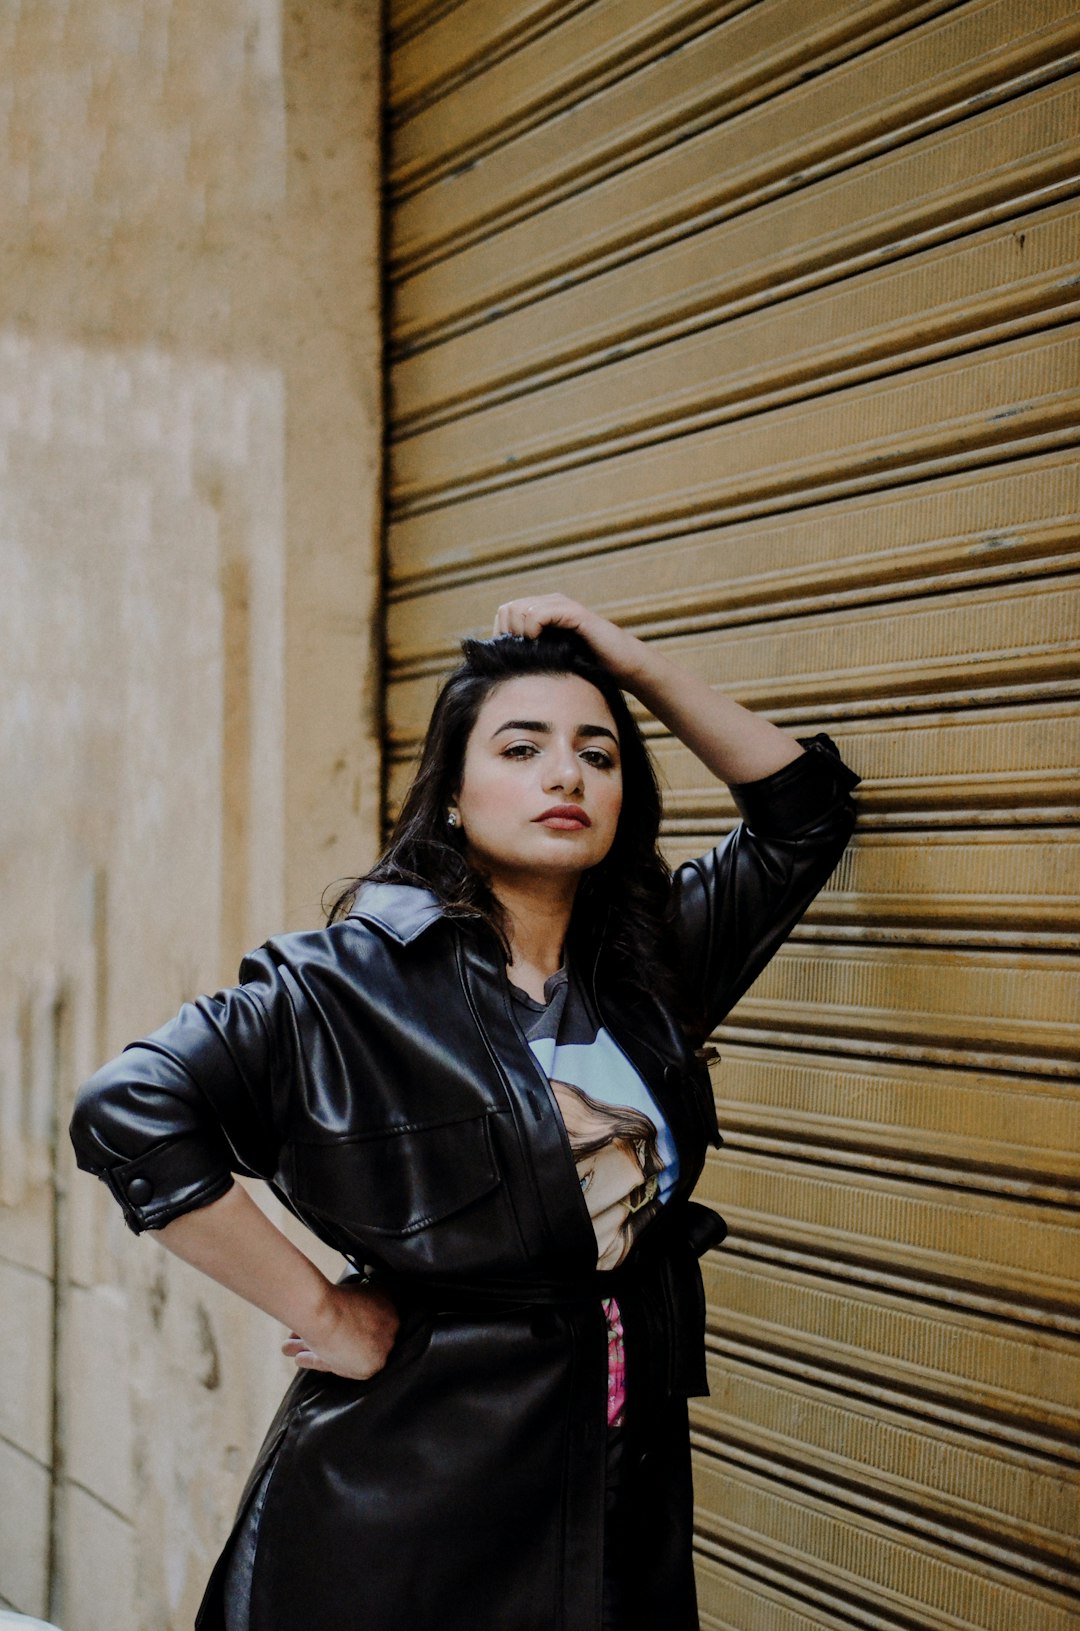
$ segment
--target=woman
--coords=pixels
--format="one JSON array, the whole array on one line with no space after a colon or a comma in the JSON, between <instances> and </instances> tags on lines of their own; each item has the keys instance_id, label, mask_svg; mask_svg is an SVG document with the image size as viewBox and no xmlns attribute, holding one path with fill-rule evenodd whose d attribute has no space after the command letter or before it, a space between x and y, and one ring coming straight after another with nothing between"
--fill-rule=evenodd
<instances>
[{"instance_id":1,"label":"woman","mask_svg":"<svg viewBox=\"0 0 1080 1631\"><path fill-rule=\"evenodd\" d=\"M417 775L383 861L338 903L325 930L273 939L243 962L240 986L198 1001L101 1070L82 1090L72 1128L79 1164L106 1180L134 1230L157 1229L165 1246L284 1323L298 1372L264 1445L197 1622L204 1631L678 1631L695 1626L687 1395L705 1392L700 1254L724 1235L723 1221L688 1198L718 1132L702 1042L779 946L835 865L851 832L853 776L824 735L803 744L724 697L630 634L559 594L502 605L491 642L471 642L436 704ZM746 820L718 849L669 877L655 849L661 808L652 765L620 689L629 690L731 787ZM233 1171L259 1176L358 1272L333 1286L232 1181Z\"/></svg>"}]
</instances>

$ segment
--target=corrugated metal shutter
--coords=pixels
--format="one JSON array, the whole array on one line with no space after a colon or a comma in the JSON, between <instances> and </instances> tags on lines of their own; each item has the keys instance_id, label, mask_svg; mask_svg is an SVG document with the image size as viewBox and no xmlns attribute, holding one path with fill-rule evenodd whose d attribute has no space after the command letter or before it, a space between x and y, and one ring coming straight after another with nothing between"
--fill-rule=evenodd
<instances>
[{"instance_id":1,"label":"corrugated metal shutter","mask_svg":"<svg viewBox=\"0 0 1080 1631\"><path fill-rule=\"evenodd\" d=\"M764 0L705 5L663 0L403 0L391 10L392 447L387 619L391 803L399 794L436 685L462 633L484 629L499 600L558 586L605 611L784 725L829 730L864 777L862 830L831 885L723 1030L718 1091L728 1143L704 1183L733 1225L730 1243L709 1258L711 1399L694 1408L703 1625L749 1631L855 1627L1064 1631L1080 1618L1080 1122L1077 927L1078 469L1080 22L1073 0ZM671 859L706 849L733 819L731 804L682 748L653 730L669 794Z\"/></svg>"}]
</instances>

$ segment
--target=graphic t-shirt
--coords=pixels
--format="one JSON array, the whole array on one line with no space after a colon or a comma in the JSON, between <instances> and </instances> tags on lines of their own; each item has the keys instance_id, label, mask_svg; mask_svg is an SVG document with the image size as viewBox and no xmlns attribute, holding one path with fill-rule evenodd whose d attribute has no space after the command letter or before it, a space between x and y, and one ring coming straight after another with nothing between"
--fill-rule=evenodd
<instances>
[{"instance_id":1,"label":"graphic t-shirt","mask_svg":"<svg viewBox=\"0 0 1080 1631\"><path fill-rule=\"evenodd\" d=\"M562 969L547 979L543 1004L511 984L519 1022L533 1052L548 1077L564 1123L588 1212L596 1235L599 1270L613 1269L624 1260L638 1234L669 1196L678 1178L678 1157L668 1127L640 1075L599 1020L580 983ZM625 1398L621 1318L614 1298L603 1299L609 1332L608 1422L611 1426L619 1423Z\"/></svg>"}]
</instances>

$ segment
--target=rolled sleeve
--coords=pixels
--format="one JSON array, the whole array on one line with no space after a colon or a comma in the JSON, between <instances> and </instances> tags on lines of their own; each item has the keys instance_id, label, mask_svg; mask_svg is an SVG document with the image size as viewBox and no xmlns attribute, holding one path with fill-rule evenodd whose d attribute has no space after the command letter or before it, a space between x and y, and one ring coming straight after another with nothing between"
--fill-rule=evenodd
<instances>
[{"instance_id":1,"label":"rolled sleeve","mask_svg":"<svg viewBox=\"0 0 1080 1631\"><path fill-rule=\"evenodd\" d=\"M230 1188L234 1171L269 1178L276 1170L280 1141L274 1098L275 1058L266 999L274 980L274 970L254 954L241 969L252 981L183 1006L175 1018L149 1036L133 1043L93 1075L78 1092L70 1131L78 1165L107 1182L133 1232L160 1228L181 1214L212 1202Z\"/></svg>"},{"instance_id":2,"label":"rolled sleeve","mask_svg":"<svg viewBox=\"0 0 1080 1631\"><path fill-rule=\"evenodd\" d=\"M121 1207L128 1226L136 1233L159 1228L186 1212L210 1203L226 1192L234 1182L229 1162L219 1159L220 1153L209 1140L191 1137L167 1140L128 1162L120 1162L96 1171L105 1181Z\"/></svg>"},{"instance_id":3,"label":"rolled sleeve","mask_svg":"<svg viewBox=\"0 0 1080 1631\"><path fill-rule=\"evenodd\" d=\"M853 830L856 812L850 793L861 779L844 764L834 743L824 733L801 741L806 752L771 775L730 789L744 820L717 848L679 868L672 880L672 915L689 1009L703 1036L708 1035L755 979L792 930L836 866Z\"/></svg>"},{"instance_id":4,"label":"rolled sleeve","mask_svg":"<svg viewBox=\"0 0 1080 1631\"><path fill-rule=\"evenodd\" d=\"M848 820L848 833L854 822L854 807L848 795L862 779L843 762L835 745L826 734L820 733L813 738L799 739L805 753L770 775L754 782L732 785L730 792L747 826L763 836L795 838L832 814Z\"/></svg>"}]
</instances>

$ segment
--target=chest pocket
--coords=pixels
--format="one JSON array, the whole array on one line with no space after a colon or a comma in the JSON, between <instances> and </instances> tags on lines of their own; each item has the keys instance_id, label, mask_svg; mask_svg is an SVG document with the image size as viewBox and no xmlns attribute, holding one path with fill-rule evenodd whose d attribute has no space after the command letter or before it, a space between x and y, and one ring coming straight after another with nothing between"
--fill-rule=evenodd
<instances>
[{"instance_id":1,"label":"chest pocket","mask_svg":"<svg viewBox=\"0 0 1080 1631\"><path fill-rule=\"evenodd\" d=\"M500 1177L492 1146L490 1113L434 1125L382 1129L359 1137L314 1143L301 1143L293 1146L290 1190L298 1206L314 1213L340 1231L385 1242L406 1241L457 1218L500 1185Z\"/></svg>"}]
</instances>

